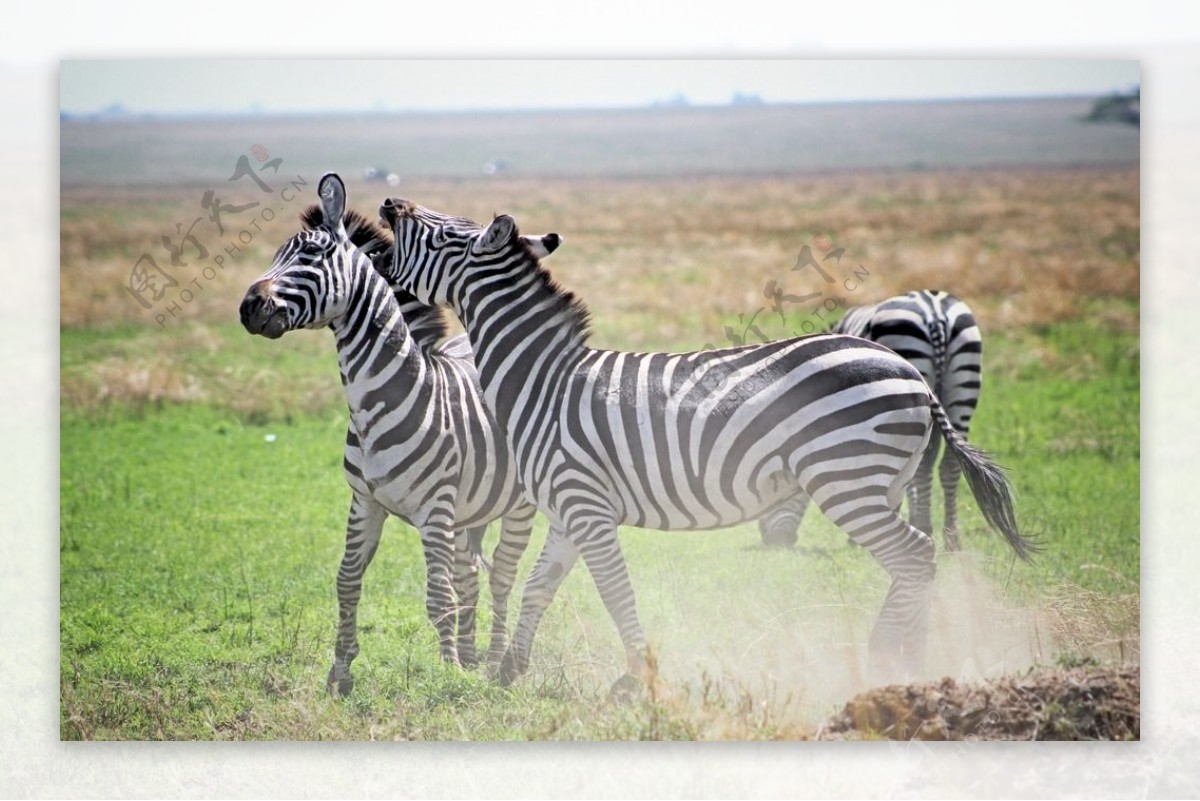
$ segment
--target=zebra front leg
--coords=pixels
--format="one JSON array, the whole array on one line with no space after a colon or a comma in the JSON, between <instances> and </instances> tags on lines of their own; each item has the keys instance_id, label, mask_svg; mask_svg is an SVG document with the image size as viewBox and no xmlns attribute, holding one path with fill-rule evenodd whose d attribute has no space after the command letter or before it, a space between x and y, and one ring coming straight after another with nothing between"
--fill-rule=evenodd
<instances>
[{"instance_id":1,"label":"zebra front leg","mask_svg":"<svg viewBox=\"0 0 1200 801\"><path fill-rule=\"evenodd\" d=\"M457 650L458 662L464 667L473 667L478 664L476 645L476 619L479 594L479 568L477 564L477 555L472 546L472 538L482 538L485 525L466 531L456 532L454 540L454 587L457 600L456 608Z\"/></svg>"},{"instance_id":2,"label":"zebra front leg","mask_svg":"<svg viewBox=\"0 0 1200 801\"><path fill-rule=\"evenodd\" d=\"M350 668L359 651L357 632L357 608L361 596L363 577L376 552L387 513L384 508L373 500L356 494L352 499L347 526L346 545L337 580L339 604L339 621L335 652L335 660L327 678L327 691L344 696L350 695L354 684Z\"/></svg>"},{"instance_id":3,"label":"zebra front leg","mask_svg":"<svg viewBox=\"0 0 1200 801\"><path fill-rule=\"evenodd\" d=\"M453 531L446 525L435 523L426 523L420 530L427 571L426 590L426 603L427 615L437 631L441 658L445 661L454 664L459 664L455 635L456 611L452 578L455 555L455 539Z\"/></svg>"},{"instance_id":4,"label":"zebra front leg","mask_svg":"<svg viewBox=\"0 0 1200 801\"><path fill-rule=\"evenodd\" d=\"M489 584L492 596L493 617L487 659L489 672L494 675L498 670L507 648L507 620L509 600L516 578L519 561L527 548L536 510L534 506L523 506L513 510L502 519L501 535L492 558L492 568L489 574Z\"/></svg>"},{"instance_id":5,"label":"zebra front leg","mask_svg":"<svg viewBox=\"0 0 1200 801\"><path fill-rule=\"evenodd\" d=\"M557 526L552 526L542 551L526 583L520 614L512 642L505 654L499 667L498 680L501 686L508 686L527 670L533 639L540 621L562 582L573 566L579 555L578 549Z\"/></svg>"},{"instance_id":6,"label":"zebra front leg","mask_svg":"<svg viewBox=\"0 0 1200 801\"><path fill-rule=\"evenodd\" d=\"M597 526L576 541L577 545L607 610L617 626L627 657L627 672L614 683L610 694L616 699L626 699L641 689L647 677L646 639L637 616L636 602L626 563L622 554L615 524L605 523Z\"/></svg>"},{"instance_id":7,"label":"zebra front leg","mask_svg":"<svg viewBox=\"0 0 1200 801\"><path fill-rule=\"evenodd\" d=\"M956 497L959 480L962 473L962 467L956 455L948 450L940 464L940 480L943 490L945 509L945 516L943 530L943 540L947 551L961 551L961 544L958 530Z\"/></svg>"}]
</instances>

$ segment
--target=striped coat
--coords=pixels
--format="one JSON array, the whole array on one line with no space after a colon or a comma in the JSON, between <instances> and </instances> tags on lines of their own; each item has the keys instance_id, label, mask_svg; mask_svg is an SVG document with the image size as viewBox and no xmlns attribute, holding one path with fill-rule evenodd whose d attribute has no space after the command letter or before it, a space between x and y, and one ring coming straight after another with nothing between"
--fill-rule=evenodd
<instances>
[{"instance_id":1,"label":"striped coat","mask_svg":"<svg viewBox=\"0 0 1200 801\"><path fill-rule=\"evenodd\" d=\"M964 462L968 480L989 521L1023 557L1030 547L1016 527L1007 480L988 458L962 440L918 371L892 351L857 337L826 335L689 354L631 353L591 349L587 344L587 313L580 301L557 286L523 242L513 218L501 214L487 226L391 198L380 209L396 240L396 257L390 277L425 303L447 303L462 320L474 351L485 400L507 434L526 495L550 520L550 534L527 585L516 632L500 674L506 682L525 670L537 625L566 573L581 556L622 636L634 681L644 666L645 639L617 534L621 523L665 529L717 528L753 519L801 490L856 542L864 546L890 574L893 583L870 638L872 666L882 672L895 663L921 663L935 562L933 540L901 519L896 509L935 428Z\"/></svg>"},{"instance_id":2,"label":"striped coat","mask_svg":"<svg viewBox=\"0 0 1200 801\"><path fill-rule=\"evenodd\" d=\"M306 228L279 247L270 269L250 287L240 306L241 320L248 331L274 339L295 328L331 328L351 419L347 432L344 468L352 493L344 557L338 574L339 624L334 663L328 678L329 690L347 694L353 687L350 665L359 652L356 619L364 575L378 547L384 522L390 514L405 520L420 531L427 570L426 607L438 634L442 657L450 662L474 663L474 612L478 582L473 573L472 540L477 544L488 521L505 516L491 576L494 621L488 661L496 666L506 649L507 599L532 526L534 508L523 500L506 442L483 403L476 373L462 339L434 346L443 331L439 312L388 285L372 264L370 255L386 259L387 234L346 209L341 180L327 176L320 184L321 205L305 214Z\"/></svg>"},{"instance_id":3,"label":"striped coat","mask_svg":"<svg viewBox=\"0 0 1200 801\"><path fill-rule=\"evenodd\" d=\"M915 366L943 404L953 428L966 440L981 391L982 339L973 314L964 302L943 291L926 290L909 292L868 306L851 307L831 331L863 337L882 344L899 354ZM934 468L943 438L934 436L908 491L910 522L920 530L932 534L931 498ZM768 513L760 522L760 530L765 544L790 546L797 540L797 531L809 499L801 493ZM948 550L959 550L956 497L961 470L958 460L949 455L941 461L940 476L944 499L945 515L942 532Z\"/></svg>"}]
</instances>

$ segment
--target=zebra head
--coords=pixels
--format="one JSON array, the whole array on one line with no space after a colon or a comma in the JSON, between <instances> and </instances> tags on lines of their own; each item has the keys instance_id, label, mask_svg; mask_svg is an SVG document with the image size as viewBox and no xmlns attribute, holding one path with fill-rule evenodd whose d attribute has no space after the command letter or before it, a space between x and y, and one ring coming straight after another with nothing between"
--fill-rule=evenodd
<instances>
[{"instance_id":1,"label":"zebra head","mask_svg":"<svg viewBox=\"0 0 1200 801\"><path fill-rule=\"evenodd\" d=\"M440 213L400 198L387 198L380 207L380 218L391 228L395 242L391 269L376 261L376 267L389 281L404 287L424 303L449 304L453 285L458 284L457 275L467 262L501 261L522 251L538 261L554 252L563 240L557 233L534 236L520 236L515 220L509 215L497 215L487 228L470 219Z\"/></svg>"},{"instance_id":2,"label":"zebra head","mask_svg":"<svg viewBox=\"0 0 1200 801\"><path fill-rule=\"evenodd\" d=\"M240 306L241 321L247 331L273 339L298 328L321 328L345 313L357 274L370 262L366 257L388 245L385 233L355 212L346 213L344 184L336 174L328 173L319 182L320 206L311 208L301 216L307 227L287 240L278 250L268 271L250 286Z\"/></svg>"}]
</instances>

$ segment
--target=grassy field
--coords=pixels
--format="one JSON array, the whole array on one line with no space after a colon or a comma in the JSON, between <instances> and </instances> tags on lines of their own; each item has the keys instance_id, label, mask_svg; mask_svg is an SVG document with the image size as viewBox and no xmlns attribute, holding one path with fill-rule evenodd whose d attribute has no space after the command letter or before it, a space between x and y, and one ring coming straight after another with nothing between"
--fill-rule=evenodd
<instances>
[{"instance_id":1,"label":"grassy field","mask_svg":"<svg viewBox=\"0 0 1200 801\"><path fill-rule=\"evenodd\" d=\"M158 242L203 212L204 174L120 183L77 166L98 159L64 126L61 253L61 736L65 739L269 739L798 738L862 686L866 636L886 588L882 570L815 513L806 519L799 548L783 553L759 549L755 527L700 533L622 532L641 614L657 658L658 676L643 703L615 707L605 696L624 663L617 636L584 569L571 574L542 626L529 676L511 690L495 688L483 675L440 666L423 602L423 571L416 534L393 520L365 585L355 696L344 702L324 695L337 611L334 585L349 498L340 469L345 416L331 338L324 332L297 332L275 342L249 337L236 322L236 304L313 196L317 171L286 200L277 190L252 211L227 215L225 235L203 220L205 260L192 248L176 268ZM599 134L591 150L608 154L603 170L485 177L432 168L394 190L350 178L349 201L368 213L389 193L479 219L506 210L530 233L557 230L566 242L546 265L593 310L594 345L632 349L692 349L729 338L801 334L849 305L920 287L948 288L971 302L985 331L985 386L972 437L1012 471L1021 525L1045 545L1035 565L1016 563L964 497L965 555L940 555L930 672L964 678L1018 672L1033 664L1137 661L1139 654L1139 172L1119 164L957 169L800 171L776 155L773 173L714 168L710 174L620 174ZM147 310L124 289L134 262L147 251L179 282ZM793 271L800 248L820 235L846 250L830 286L811 270ZM775 311L763 291L772 279L788 293L822 295ZM222 202L240 205L260 198L244 180ZM222 175L260 134L251 130L221 163ZM224 251L225 264L206 279L203 267ZM352 160L329 149L332 166Z\"/></svg>"}]
</instances>

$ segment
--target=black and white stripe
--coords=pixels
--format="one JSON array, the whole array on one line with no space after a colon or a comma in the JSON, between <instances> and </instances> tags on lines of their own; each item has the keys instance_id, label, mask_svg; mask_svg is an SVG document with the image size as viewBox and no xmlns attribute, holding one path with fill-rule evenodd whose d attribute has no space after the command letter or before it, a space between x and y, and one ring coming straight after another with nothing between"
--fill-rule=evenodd
<instances>
[{"instance_id":1,"label":"black and white stripe","mask_svg":"<svg viewBox=\"0 0 1200 801\"><path fill-rule=\"evenodd\" d=\"M505 651L507 603L519 560L527 544L535 510L523 500L505 441L483 402L473 364L461 338L439 346L433 344L444 332L439 312L392 288L373 267L369 255L387 245L386 233L345 208L344 186L336 176L325 176L320 184L321 209L305 213L309 226L281 245L269 270L250 287L241 305L241 320L249 332L275 338L292 329L329 327L334 334L350 418L343 467L352 492L345 553L338 575L340 621L329 689L347 695L353 686L350 667L359 650L356 617L364 574L376 551L386 516L395 515L420 530L427 571L427 612L438 631L442 657L451 662L474 663L474 609L478 591L470 544L478 546L485 524L503 514L502 532L489 580L493 596L493 625L488 660L495 667ZM406 322L405 313L418 329L419 341Z\"/></svg>"},{"instance_id":2,"label":"black and white stripe","mask_svg":"<svg viewBox=\"0 0 1200 801\"><path fill-rule=\"evenodd\" d=\"M901 499L935 426L965 462L968 479L988 519L1023 557L1029 546L1016 529L1007 479L985 456L962 441L918 371L892 351L859 337L824 335L689 354L629 353L590 349L587 345L587 314L578 299L558 288L522 241L512 218L501 214L485 228L467 219L444 215L403 200L389 198L380 208L395 237L394 279L424 302L450 304L470 337L486 402L507 434L527 496L550 518L550 533L526 589L521 616L500 675L507 682L525 669L537 624L576 557L583 558L622 637L634 677L642 670L645 641L617 534L620 523L664 529L719 528L754 519L802 489L856 542L866 547L891 575L892 585L869 641L876 669L898 657L917 665L923 652L934 569L934 542L897 515Z\"/></svg>"},{"instance_id":3,"label":"black and white stripe","mask_svg":"<svg viewBox=\"0 0 1200 801\"><path fill-rule=\"evenodd\" d=\"M861 337L880 343L899 354L916 367L940 400L954 429L966 440L981 391L982 339L973 313L963 301L943 291L925 290L911 292L870 305L850 308L831 331ZM908 492L910 524L932 535L931 500L934 468L943 438L935 435L931 440ZM792 545L796 540L799 525L807 504L807 497L801 494L780 504L759 522L763 540L768 545ZM944 498L943 540L948 550L959 550L956 491L962 469L958 460L948 453L942 460L939 472Z\"/></svg>"}]
</instances>

